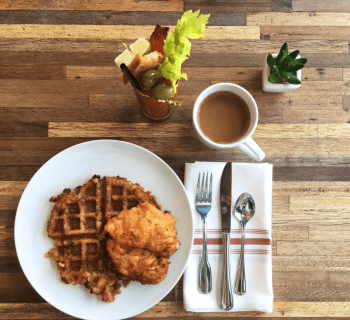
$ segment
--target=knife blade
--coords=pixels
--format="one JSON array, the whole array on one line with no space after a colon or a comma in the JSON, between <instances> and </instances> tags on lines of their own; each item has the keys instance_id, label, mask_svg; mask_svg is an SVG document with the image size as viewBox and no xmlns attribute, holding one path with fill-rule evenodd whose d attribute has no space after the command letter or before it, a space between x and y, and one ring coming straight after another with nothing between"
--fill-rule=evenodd
<instances>
[{"instance_id":1,"label":"knife blade","mask_svg":"<svg viewBox=\"0 0 350 320\"><path fill-rule=\"evenodd\" d=\"M233 298L231 285L230 272L230 262L229 258L230 240L231 220L232 204L232 162L228 162L225 166L221 177L220 190L221 221L222 232L223 240L223 256L224 256L222 277L221 279L220 298L219 305L222 310L229 310L233 308Z\"/></svg>"}]
</instances>

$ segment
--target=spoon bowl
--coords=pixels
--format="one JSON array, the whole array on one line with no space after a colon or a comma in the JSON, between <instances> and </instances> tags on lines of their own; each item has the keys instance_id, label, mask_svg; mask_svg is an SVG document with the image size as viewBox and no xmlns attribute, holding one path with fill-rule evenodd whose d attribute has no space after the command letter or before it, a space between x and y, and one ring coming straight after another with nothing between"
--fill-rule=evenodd
<instances>
[{"instance_id":1,"label":"spoon bowl","mask_svg":"<svg viewBox=\"0 0 350 320\"><path fill-rule=\"evenodd\" d=\"M237 219L241 224L243 223L245 224L254 216L255 212L255 202L252 196L248 193L242 193L238 198L235 204L234 213L234 214Z\"/></svg>"},{"instance_id":2,"label":"spoon bowl","mask_svg":"<svg viewBox=\"0 0 350 320\"><path fill-rule=\"evenodd\" d=\"M245 234L245 227L248 221L254 216L255 212L255 202L252 196L248 193L242 193L238 198L235 204L234 209L234 214L237 219L241 224L241 228L242 232L241 237L241 248L240 255L239 264L236 277L235 292L240 295L245 294L246 290L245 266L244 261L244 256Z\"/></svg>"}]
</instances>

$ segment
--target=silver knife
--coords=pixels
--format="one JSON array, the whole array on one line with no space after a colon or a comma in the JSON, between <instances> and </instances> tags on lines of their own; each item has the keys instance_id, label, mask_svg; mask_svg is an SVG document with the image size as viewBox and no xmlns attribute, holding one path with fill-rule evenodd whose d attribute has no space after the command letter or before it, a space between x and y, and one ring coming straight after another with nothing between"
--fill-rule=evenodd
<instances>
[{"instance_id":1,"label":"silver knife","mask_svg":"<svg viewBox=\"0 0 350 320\"><path fill-rule=\"evenodd\" d=\"M232 162L228 162L225 166L222 174L220 188L221 219L223 242L223 252L224 256L222 278L221 280L220 297L219 305L221 310L229 310L233 308L233 298L231 285L230 272L230 263L229 259L230 253L229 254L230 244L231 216L232 206Z\"/></svg>"}]
</instances>

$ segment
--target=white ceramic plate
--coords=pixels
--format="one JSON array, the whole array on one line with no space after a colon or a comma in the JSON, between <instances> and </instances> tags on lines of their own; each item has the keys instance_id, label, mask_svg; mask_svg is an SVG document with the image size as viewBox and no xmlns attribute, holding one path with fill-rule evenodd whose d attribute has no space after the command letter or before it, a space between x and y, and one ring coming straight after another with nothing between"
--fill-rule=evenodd
<instances>
[{"instance_id":1,"label":"white ceramic plate","mask_svg":"<svg viewBox=\"0 0 350 320\"><path fill-rule=\"evenodd\" d=\"M193 241L193 222L188 198L183 185L171 168L161 159L146 149L129 143L112 140L97 140L76 145L59 153L42 166L29 182L21 198L17 211L15 223L15 241L17 254L22 268L28 280L39 294L48 302L58 309L70 315L84 319L123 319L142 313L156 304L175 286L184 271L191 249ZM176 225L179 240L181 244L179 248L170 259L171 263L165 280L156 285L142 285L133 281L127 288L121 288L122 293L116 296L116 301L111 303L102 302L101 297L92 294L82 285L67 285L61 282L59 274L54 263L43 255L53 246L51 239L47 237L46 227L53 205L49 200L51 196L60 194L64 188L74 188L88 181L94 174L114 176L119 175L135 183L140 183L146 191L150 190L154 194L164 210L170 210L177 221Z\"/></svg>"}]
</instances>

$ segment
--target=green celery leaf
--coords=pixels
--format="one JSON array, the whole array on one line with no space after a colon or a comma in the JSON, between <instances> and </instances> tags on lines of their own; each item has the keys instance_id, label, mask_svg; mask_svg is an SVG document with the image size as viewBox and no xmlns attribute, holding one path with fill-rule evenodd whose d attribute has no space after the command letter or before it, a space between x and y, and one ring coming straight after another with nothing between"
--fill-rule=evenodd
<instances>
[{"instance_id":1,"label":"green celery leaf","mask_svg":"<svg viewBox=\"0 0 350 320\"><path fill-rule=\"evenodd\" d=\"M166 58L162 64L158 68L160 74L171 82L174 87L177 81L182 78L187 79L187 75L181 72L181 64L189 57L191 46L191 42L187 39L197 39L203 36L205 27L208 22L209 15L199 15L200 10L193 12L190 10L185 12L179 21L178 21L174 32L169 33L164 43L164 51Z\"/></svg>"},{"instance_id":2,"label":"green celery leaf","mask_svg":"<svg viewBox=\"0 0 350 320\"><path fill-rule=\"evenodd\" d=\"M279 68L282 65L283 61L288 55L288 44L286 41L281 48L279 53L276 59L276 63Z\"/></svg>"},{"instance_id":3,"label":"green celery leaf","mask_svg":"<svg viewBox=\"0 0 350 320\"><path fill-rule=\"evenodd\" d=\"M267 58L267 63L270 68L273 68L273 64L274 65L276 64L275 60L271 54L269 54Z\"/></svg>"},{"instance_id":4,"label":"green celery leaf","mask_svg":"<svg viewBox=\"0 0 350 320\"><path fill-rule=\"evenodd\" d=\"M290 72L282 71L281 70L280 75L281 77L289 83L292 84L301 84L300 80L291 73Z\"/></svg>"},{"instance_id":5,"label":"green celery leaf","mask_svg":"<svg viewBox=\"0 0 350 320\"><path fill-rule=\"evenodd\" d=\"M274 73L273 73L268 77L268 81L272 83L275 83L280 77L278 74Z\"/></svg>"}]
</instances>

